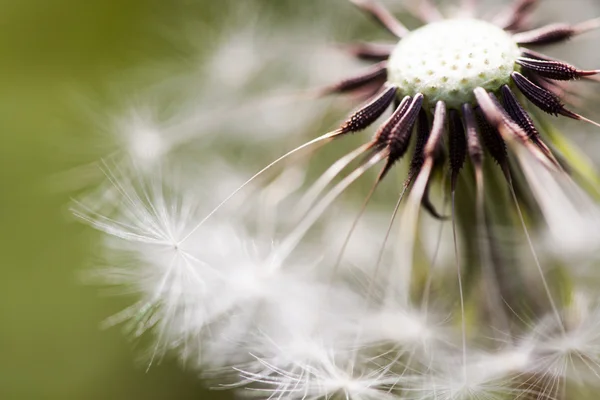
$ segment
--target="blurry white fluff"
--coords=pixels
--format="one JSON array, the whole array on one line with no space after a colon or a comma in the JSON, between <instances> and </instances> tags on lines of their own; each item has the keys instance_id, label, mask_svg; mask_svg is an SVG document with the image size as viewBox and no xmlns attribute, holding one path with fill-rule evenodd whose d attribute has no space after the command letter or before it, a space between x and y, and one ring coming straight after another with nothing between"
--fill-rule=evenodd
<instances>
[{"instance_id":1,"label":"blurry white fluff","mask_svg":"<svg viewBox=\"0 0 600 400\"><path fill-rule=\"evenodd\" d=\"M598 333L599 320L594 303L578 297L569 310L564 335L553 316L538 322L528 335L496 352L479 350L475 343L462 344L455 327L460 315L452 315L453 305L434 310L443 300L438 294L432 303L414 304L405 291L408 286L396 278L395 270L402 266L392 257L377 269L338 268L333 261L340 250L338 238L320 234L321 243L303 239L304 230L288 232L290 214L285 201L295 199L295 192L303 183L303 173L288 169L257 194L240 193L214 214L204 219L223 196L191 187L185 178L179 185L177 175L158 168L142 172L119 165L120 170L106 168L107 198L99 200L89 196L75 206L74 213L107 235L102 248L106 265L97 275L108 284L138 297L137 303L109 320L109 324L127 321L135 336L151 330L156 340L151 354L160 356L169 349L219 383L250 387L244 393L262 398L320 399L338 395L350 399L443 399L500 398L523 395L549 387L545 380L595 378L600 360ZM578 373L570 373L574 356ZM440 311L449 315L440 319Z\"/></svg>"},{"instance_id":2,"label":"blurry white fluff","mask_svg":"<svg viewBox=\"0 0 600 400\"><path fill-rule=\"evenodd\" d=\"M518 156L529 187L534 196L547 224L546 239L548 249L556 256L568 261L572 265L595 256L600 252L600 207L566 174L553 173L536 161L524 151L519 151Z\"/></svg>"},{"instance_id":3,"label":"blurry white fluff","mask_svg":"<svg viewBox=\"0 0 600 400\"><path fill-rule=\"evenodd\" d=\"M334 397L361 400L394 399L398 398L394 392L395 386L404 387L410 381L414 380L412 372L404 369L404 373L395 372L394 368L398 366L393 362L381 365L358 351L350 351L339 345L326 345L319 342L318 335L306 339L302 347L304 351L300 354L292 352L286 347L277 348L279 354L293 356L287 363L273 363L270 359L257 356L255 364L261 368L257 371L238 369L245 383L253 383L252 390L244 392L250 395L257 395L261 398L280 399L326 399Z\"/></svg>"},{"instance_id":4,"label":"blurry white fluff","mask_svg":"<svg viewBox=\"0 0 600 400\"><path fill-rule=\"evenodd\" d=\"M137 303L106 321L110 325L126 321L134 336L152 330L156 344L151 350L154 357L171 349L189 364L203 370L207 377L218 377L219 384L232 381L239 385L247 385L274 398L322 398L341 392L354 399L394 398L391 391L415 381L415 371L430 361L439 348L451 346L452 335L442 336L428 310L411 309L379 289L380 281L374 277L354 281L346 274L338 274L330 253L340 250L324 239L320 244L291 241L285 229L265 229L265 221L285 224L287 213L273 215L298 186L289 172L266 187L259 196L239 194L232 202L205 220L210 210L206 205L217 201L209 191L204 195L183 185L178 187L172 174L156 168L153 174L136 173L135 169L118 171L105 169L111 188L106 198L96 202L89 196L74 205L75 214L106 235L103 245L104 264L94 275L106 284L138 298ZM368 288L371 279L375 286Z\"/></svg>"},{"instance_id":5,"label":"blurry white fluff","mask_svg":"<svg viewBox=\"0 0 600 400\"><path fill-rule=\"evenodd\" d=\"M446 301L445 295L455 290L456 281L442 281L444 291L428 304L413 304L410 291L412 263L401 263L388 247L380 269L376 262L388 221L368 210L346 249L346 256L338 266L337 258L355 215L343 207L338 215L328 212L318 216L317 226L325 219L325 228L308 240L303 236L315 226L294 232L294 220L283 202L304 183L302 170L288 168L283 176L254 196L237 195L207 221L203 218L250 174L232 169L218 149L235 141L235 147L268 142L251 161L261 165L304 135L312 138L325 109L321 103L285 95L256 95L281 84L274 76L284 69L289 91L333 80L352 67L321 43L322 32L302 27L301 35L292 28L273 33L243 12L203 58L201 71L180 71L141 96L152 100L117 117L107 131L116 144L107 161L106 182L80 200L74 213L107 235L102 249L107 264L97 272L104 282L138 298L137 303L108 321L113 324L126 320L137 336L151 329L156 339L153 356L171 349L185 361L222 383L229 377L235 386L250 386L246 394L275 399L327 399L336 396L346 399L514 399L533 390L517 385L521 374L548 375L553 380L565 377L564 369L572 354L582 355L579 364L590 363L586 371L595 374L599 361L596 312L581 313L566 334L555 341L553 320L539 322L531 334L497 352L478 350L474 343L461 344L455 301ZM567 201L569 193L532 160L519 160L556 239L574 253L597 239L594 207L578 207ZM430 262L438 253L437 224L430 225L419 232ZM176 166L177 172L164 175L160 172L163 165ZM440 264L448 264L449 251L441 251ZM391 238L390 247L396 247L399 239ZM162 107L173 101L178 107Z\"/></svg>"},{"instance_id":6,"label":"blurry white fluff","mask_svg":"<svg viewBox=\"0 0 600 400\"><path fill-rule=\"evenodd\" d=\"M541 319L531 329L519 342L517 346L521 353L529 353L529 362L522 367L522 372L533 375L526 384L536 383L538 387L550 392L551 386L563 380L567 380L579 387L597 388L600 374L600 301L596 293L590 294L584 292L576 291L571 296L570 303L561 310L563 325L559 323L556 315L551 314ZM540 385L536 380L545 384Z\"/></svg>"},{"instance_id":7,"label":"blurry white fluff","mask_svg":"<svg viewBox=\"0 0 600 400\"><path fill-rule=\"evenodd\" d=\"M169 33L176 47L181 49L181 55L174 64L165 63L154 68L165 72L149 89L146 97L163 103L162 110L169 110L173 102L177 103L174 128L178 136L188 137L189 142L199 139L204 142L239 143L264 143L267 139L271 145L281 140L288 145L289 139L315 135L314 128L328 111L329 100L316 98L309 88L315 89L322 85L329 84L338 77L360 67L359 63L351 59L324 38L336 36L324 30L331 25L317 20L320 13L312 11L309 19L315 23L310 28L304 23L297 26L287 24L285 29L278 28L279 17L242 2L230 11L222 24L224 28L217 32L192 19L182 24L176 32ZM324 10L331 6L324 3L320 7Z\"/></svg>"},{"instance_id":8,"label":"blurry white fluff","mask_svg":"<svg viewBox=\"0 0 600 400\"><path fill-rule=\"evenodd\" d=\"M275 338L303 332L307 335L317 331L337 332L355 321L358 299L350 291L327 286L317 266L322 258L318 249L304 248L297 254L283 258L277 256L279 249L277 242L256 232L257 225L252 222L260 213L254 205L237 203L233 210L224 210L203 222L208 210L204 206L212 196L201 196L196 192L182 193L162 182L158 172L151 178L124 179L107 172L113 187L110 201L105 200L95 203L88 197L74 207L75 214L106 234L104 253L107 266L97 273L106 283L122 288L123 292L135 294L141 298L137 304L114 318L112 322L129 319L136 335L152 328L157 336L157 352L177 347L182 357L203 366L221 366L247 361L252 350L259 346L253 338L264 335ZM347 332L355 331L354 324Z\"/></svg>"},{"instance_id":9,"label":"blurry white fluff","mask_svg":"<svg viewBox=\"0 0 600 400\"><path fill-rule=\"evenodd\" d=\"M245 151L237 161L246 168L255 161L257 168L262 167L265 159L278 157L283 149L288 149L302 142L307 137L312 138L320 132L322 119L331 109L329 99L317 99L307 88L316 88L359 67L357 62L351 60L324 39L334 35L323 31L324 23L315 23L315 29L306 29L305 24L280 30L265 22L271 18L263 12L243 5L235 8L222 30L216 33L209 27L192 20L183 23L165 34L181 52L180 57L153 63L122 77L125 87L142 76L151 78L153 83L134 93L118 88L114 91L120 105L120 112L97 112L106 106L95 99L78 95L74 102L87 122L94 121L97 131L93 143L87 141L74 147L73 152L79 156L83 149L92 149L95 157L135 165L137 169L149 171L164 164L176 165L181 174L200 180L199 173L228 170L234 179L235 167L223 162L227 155L214 149L233 144L237 148L248 144L261 145L261 158ZM93 187L103 178L97 174L96 165L78 168L64 177L70 187Z\"/></svg>"}]
</instances>

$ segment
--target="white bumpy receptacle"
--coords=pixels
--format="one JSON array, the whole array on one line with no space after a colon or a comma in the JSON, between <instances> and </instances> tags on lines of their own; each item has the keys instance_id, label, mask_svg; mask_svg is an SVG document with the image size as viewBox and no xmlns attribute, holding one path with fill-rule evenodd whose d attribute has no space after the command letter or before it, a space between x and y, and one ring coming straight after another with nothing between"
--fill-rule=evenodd
<instances>
[{"instance_id":1,"label":"white bumpy receptacle","mask_svg":"<svg viewBox=\"0 0 600 400\"><path fill-rule=\"evenodd\" d=\"M449 108L459 108L463 103L474 103L473 91L477 86L493 91L510 82L510 74L515 70L515 62L520 54L518 45L507 32L488 22L469 19L456 19L443 21L429 24L412 32L398 43L388 62L388 80L398 86L399 96L413 95L423 93L428 104L432 107L439 100L444 101Z\"/></svg>"}]
</instances>

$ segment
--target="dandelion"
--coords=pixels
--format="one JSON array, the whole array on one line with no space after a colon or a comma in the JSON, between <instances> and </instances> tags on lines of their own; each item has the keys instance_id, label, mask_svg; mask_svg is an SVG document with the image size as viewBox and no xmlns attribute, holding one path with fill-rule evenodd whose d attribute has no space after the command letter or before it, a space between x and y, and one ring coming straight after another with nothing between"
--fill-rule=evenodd
<instances>
[{"instance_id":1,"label":"dandelion","mask_svg":"<svg viewBox=\"0 0 600 400\"><path fill-rule=\"evenodd\" d=\"M322 94L340 94L360 91L377 94L348 118L338 129L310 141L284 155L251 178L249 182L284 159L313 145L326 143L368 128L394 103L394 111L379 127L372 140L341 158L327 170L309 191L313 200L307 202L306 210L335 178L360 157L363 161L328 193L308 220L316 220L334 199L372 167L383 163L374 187L378 186L394 164L406 156L413 135L414 150L403 192L409 192L408 204L403 215L407 234L416 226L418 210L415 205L421 204L435 217L442 218L429 200L429 190L435 170L444 169L446 161L450 177L453 221L455 213L454 198L459 177L468 157L474 171L476 190L475 202L480 236L486 238L484 199L484 153L488 153L499 166L516 203L518 194L513 187L513 176L507 144L513 149L519 164L526 163L524 157L532 157L556 175L564 175L563 166L546 142L528 110L533 109L599 125L567 108L555 90L564 82L595 77L599 70L584 70L529 49L523 46L543 46L561 42L599 27L600 21L596 19L574 25L554 24L531 30L521 28L537 2L516 2L511 8L491 22L474 18L474 3L466 2L464 11L470 18L439 20L441 15L429 1L421 9L421 16L429 23L411 32L381 5L375 1L355 0L354 4L374 18L390 32L399 38L398 45L384 46L365 43L350 47L350 51L359 58L379 61L362 74L346 79L323 90ZM408 254L412 247L410 241L406 246Z\"/></svg>"},{"instance_id":2,"label":"dandelion","mask_svg":"<svg viewBox=\"0 0 600 400\"><path fill-rule=\"evenodd\" d=\"M368 158L355 172L358 176L374 163L384 162L377 183L385 176L393 164L406 155L411 137L415 136L416 146L405 187L413 185L411 201L421 202L435 215L427 198L427 190L436 159L447 153L453 194L461 170L468 155L474 167L478 194L478 215L482 218L483 186L482 158L485 149L499 165L510 185L512 181L505 142L520 148L550 168L560 171L560 167L526 109L532 106L550 114L596 123L566 108L557 94L546 87L565 81L593 77L599 70L582 70L523 47L527 45L539 46L557 43L596 28L600 25L597 19L574 25L551 25L534 30L524 31L518 28L529 15L535 2L518 2L494 23L475 19L454 19L437 21L439 15L430 4L423 9L427 19L433 21L411 33L384 8L376 2L356 0L355 4L372 16L401 40L397 45L384 48L378 45L364 44L352 47L351 51L359 58L381 61L363 74L345 80L326 89L324 93L345 93L367 88L381 91L374 99L351 116L339 129L316 140L328 140L367 128L395 101L394 113L380 127L371 142L340 160L345 167L361 153ZM447 122L449 131L446 150L442 152L442 138ZM515 89L527 100L527 104L520 101Z\"/></svg>"},{"instance_id":3,"label":"dandelion","mask_svg":"<svg viewBox=\"0 0 600 400\"><path fill-rule=\"evenodd\" d=\"M108 266L97 273L107 282L139 297L138 302L108 322L128 321L136 336L152 330L156 340L152 360L171 350L217 387L241 389L244 395L269 399L510 399L515 398L566 399L569 386L588 387L600 382L596 302L575 294L584 286L573 273L559 292L554 275L569 274L567 269L550 270L538 252L538 236L529 229L543 219L547 225L545 240L571 264L600 248L600 212L595 201L578 184L570 158L557 150L557 134L547 135L543 113L600 126L574 109L568 82L597 80L600 70L586 70L542 54L538 47L559 43L600 27L600 18L576 24L553 24L530 30L528 22L537 0L518 0L490 21L476 18L477 1L464 0L455 18L448 18L429 0L410 10L425 24L411 31L381 4L372 0L350 0L398 39L397 44L361 43L344 47L357 59L374 63L364 72L318 90L318 97L346 94L368 99L336 129L311 139L273 161L227 195L221 197L223 181L239 181L239 175L225 179L205 173L177 179L165 154L190 138L156 134L157 126L134 118L132 137L125 137L133 163L105 163L110 188L99 201L88 196L74 207L76 215L109 236L105 244ZM246 47L247 34L229 37L229 48L217 53L209 68L214 74L239 75L226 90L241 90L261 68L261 60ZM310 172L290 159L332 143L377 125L373 138L338 158L309 185ZM402 161L406 172L390 216L369 207L394 167ZM335 202L374 168L379 168L372 186L357 210ZM199 120L183 118L167 126L166 132L193 132ZM451 218L452 251L445 250L444 225ZM420 225L422 207L440 224ZM268 181L266 174L285 162L282 174ZM265 182L259 193L246 193L259 178ZM224 61L247 56L251 62L242 66ZM510 234L511 248L501 241L502 227ZM530 254L522 257L515 243L525 243ZM213 159L204 164L205 170L224 163Z\"/></svg>"},{"instance_id":4,"label":"dandelion","mask_svg":"<svg viewBox=\"0 0 600 400\"><path fill-rule=\"evenodd\" d=\"M371 141L342 157L327 170L308 192L312 194L304 209L308 210L288 241L290 252L341 193L377 164L383 164L373 187L364 204L368 203L374 191L396 162L405 157L413 135L414 151L398 206L406 192L409 200L400 217L403 258L394 269L388 269L387 280L405 282L401 291L407 297L411 290L414 240L421 203L434 217L442 218L428 198L434 172L447 166L449 173L456 261L462 315L465 307L457 234L455 195L457 184L468 157L474 172L476 195L473 201L478 222L476 234L484 243L480 248L482 271L487 287L488 309L502 313L502 287L498 287L493 264L493 247L486 223L484 180L484 154L488 153L499 166L517 210L550 306L558 317L558 311L519 204L519 194L514 186L513 167L507 144L525 172L551 226L554 220L547 206L547 196L540 195L541 180L530 172L531 159L544 167L550 174L569 181L563 167L564 159L559 162L531 116L531 109L599 125L567 108L555 90L566 81L593 78L600 70L584 70L529 49L523 46L543 46L561 42L599 27L599 20L595 19L574 25L554 24L531 30L521 28L536 3L519 1L492 22L474 18L474 2L464 3L466 18L440 19L441 15L429 1L420 11L427 24L411 32L378 2L355 0L354 4L374 18L399 39L398 44L387 47L365 43L350 47L350 51L359 58L378 62L362 74L346 79L323 90L322 94L340 94L361 91L374 94L372 99L354 113L337 129L308 142L277 159L251 178L248 183L287 157L316 144L328 143L371 126L394 104L394 111L379 127ZM361 157L362 161L326 193L325 189L344 170ZM505 316L498 315L496 323L507 325ZM341 253L349 242L346 238Z\"/></svg>"}]
</instances>

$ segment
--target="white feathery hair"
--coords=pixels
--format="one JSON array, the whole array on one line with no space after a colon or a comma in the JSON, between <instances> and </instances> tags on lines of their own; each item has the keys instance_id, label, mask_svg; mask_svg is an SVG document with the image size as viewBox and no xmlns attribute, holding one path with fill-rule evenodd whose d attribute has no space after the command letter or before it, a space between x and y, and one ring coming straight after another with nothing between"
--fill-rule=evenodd
<instances>
[{"instance_id":1,"label":"white feathery hair","mask_svg":"<svg viewBox=\"0 0 600 400\"><path fill-rule=\"evenodd\" d=\"M107 321L112 324L128 320L134 335L140 335L150 328L155 332L157 343L154 353L159 354L170 348L177 348L182 358L203 367L216 368L246 361L250 355L249 350L260 348L261 342L251 338L264 336L278 338L319 331L336 332L354 332L358 315L362 311L360 298L350 290L329 284L330 274L321 272L324 257L315 248L298 245L299 251L279 257L279 243L269 235L278 229L262 227L260 219L269 213L258 212L255 202L241 201L205 220L204 202L212 196L202 197L195 189L189 193L179 187L165 185L160 170L149 176L121 170L117 174L105 169L111 189L107 197L95 202L89 195L74 204L73 213L106 235L103 252L106 266L95 271L97 279L128 294L134 294L140 298L137 303ZM277 209L277 203L296 187L287 179L277 179L258 196L271 208ZM177 180L165 179L173 184Z\"/></svg>"},{"instance_id":2,"label":"white feathery hair","mask_svg":"<svg viewBox=\"0 0 600 400\"><path fill-rule=\"evenodd\" d=\"M554 256L559 257L574 263L589 256L595 256L600 249L600 207L577 185L573 179L564 173L554 173L537 162L528 154L524 151L518 151L519 160L530 188L546 221L547 229L545 239Z\"/></svg>"},{"instance_id":3,"label":"white feathery hair","mask_svg":"<svg viewBox=\"0 0 600 400\"><path fill-rule=\"evenodd\" d=\"M339 345L329 345L319 342L319 336L312 336L295 349L281 348L281 354L294 355L293 359L283 365L274 364L267 359L256 356L256 363L261 366L260 371L256 372L242 369L238 369L245 383L251 383L250 394L259 394L261 398L276 399L309 399L314 400L338 396L345 399L367 400L400 398L393 391L396 386L403 386L414 379L410 373L399 374L393 371L394 363L381 365L366 357L357 349L344 349ZM303 349L299 354L298 348Z\"/></svg>"},{"instance_id":4,"label":"white feathery hair","mask_svg":"<svg viewBox=\"0 0 600 400\"><path fill-rule=\"evenodd\" d=\"M531 391L527 388L519 386L517 379L524 364L528 363L530 359L527 354L509 349L490 352L479 350L472 346L468 357L463 359L460 353L446 353L431 362L427 371L406 390L406 399L423 400L500 400L508 398L521 398Z\"/></svg>"},{"instance_id":5,"label":"white feathery hair","mask_svg":"<svg viewBox=\"0 0 600 400\"><path fill-rule=\"evenodd\" d=\"M561 312L562 318L559 322L554 314L548 315L540 319L520 341L519 347L530 354L530 362L522 368L522 372L532 374L532 378L524 384L541 385L543 390L551 391L553 386L558 386L564 379L578 386L597 387L600 376L600 304L596 294L592 295L575 289L571 296L570 304L566 305Z\"/></svg>"},{"instance_id":6,"label":"white feathery hair","mask_svg":"<svg viewBox=\"0 0 600 400\"><path fill-rule=\"evenodd\" d=\"M176 165L180 173L198 181L198 173L206 173L202 178L231 187L244 175L222 153L211 150L224 143L263 144L262 153L265 157L275 155L281 147L274 145L288 146L306 135L310 135L332 108L330 99L317 100L314 93L303 92L300 88L323 83L358 66L324 40L323 24L315 23L315 29L307 32L304 26L291 27L282 33L263 21L270 18L252 7L236 7L224 30L218 34L202 24L192 21L181 24L176 31L166 31L163 35L177 47L188 42L175 62L168 60L154 63L144 69L131 71L131 79L146 75L158 82L135 94L112 89L112 95L118 99L121 111L107 113L103 104L95 99L77 96L74 100L75 105L87 120L92 120L96 127L96 143L85 147L94 149L95 155L113 164L134 164L137 169L150 172L164 164ZM76 168L62 179L77 180L79 188L95 187L102 179L96 166ZM281 81L271 79L284 71L288 87L282 88ZM328 68L306 68L307 64L314 66L327 61ZM258 160L246 157L244 167ZM212 37L209 45L197 38ZM90 195L100 197L106 187ZM223 179L218 179L223 170L228 174ZM259 83L262 91L255 90ZM74 151L81 152L78 145Z\"/></svg>"},{"instance_id":7,"label":"white feathery hair","mask_svg":"<svg viewBox=\"0 0 600 400\"><path fill-rule=\"evenodd\" d=\"M136 337L150 330L154 336L153 358L170 349L209 379L218 378L221 387L248 388L241 393L267 399L314 400L336 398L363 400L499 400L552 391L560 380L600 381L600 314L597 302L578 294L561 311L564 318L557 322L557 311L538 321L517 340L509 330L500 333L511 338L498 350L477 341L496 327L465 326L472 316L464 310L460 258L456 253L461 309L459 316L440 317L456 312L456 276L450 281L435 272L434 265L450 266L452 249L440 248L440 223L419 217L422 195L410 197L397 216L401 228L382 245L389 222L378 210L363 210L359 217L345 205L331 206L354 180L346 180L363 167L359 166L345 178L333 166L322 175L324 186L316 185L315 196L301 196L309 167L285 165L281 174L273 179L261 175L262 188L249 195L250 184L218 148L234 141L241 146L261 144L261 158L310 134L329 110L325 101L302 101L313 93L298 93L298 88L331 81L355 66L322 43L323 31L291 27L276 35L243 5L211 48L199 48L192 37L188 60L193 67L168 76L141 96L153 105L132 106L108 128L117 147L103 158L104 183L75 202L73 213L105 235L102 251L105 258L93 275L115 290L137 297L136 303L107 320L107 324L126 323ZM546 220L553 248L569 257L600 249L600 210L565 174L553 174L518 146L514 148L525 179ZM288 70L287 94L274 92L259 96L255 91L257 83L270 92L274 71ZM431 278L442 282L447 293L431 295ZM429 280L423 293L412 293L420 278ZM175 99L179 107L161 107ZM203 68L197 68L195 61L202 56ZM476 322L487 321L489 316L477 316ZM415 267L422 260L429 270ZM228 376L232 384L222 384Z\"/></svg>"}]
</instances>

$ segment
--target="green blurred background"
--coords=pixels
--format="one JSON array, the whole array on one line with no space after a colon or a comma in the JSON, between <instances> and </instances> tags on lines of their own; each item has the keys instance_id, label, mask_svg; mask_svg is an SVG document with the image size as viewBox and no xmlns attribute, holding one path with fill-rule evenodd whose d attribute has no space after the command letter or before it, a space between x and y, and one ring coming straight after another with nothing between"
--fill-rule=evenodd
<instances>
[{"instance_id":1,"label":"green blurred background","mask_svg":"<svg viewBox=\"0 0 600 400\"><path fill-rule=\"evenodd\" d=\"M68 212L69 188L61 188L56 177L73 168L96 160L98 155L85 146L92 146L93 121L86 122L77 106L77 97L97 99L98 113L114 108L108 93L117 81L118 92L134 91L148 83L145 77L121 79L124 71L130 72L145 64L176 57L177 49L168 38L185 16L193 15L197 23L216 29L235 3L222 1L86 0L21 0L0 2L0 122L1 126L0 171L2 186L0 200L0 263L2 270L0 281L0 399L180 399L229 398L225 393L205 391L193 371L185 371L174 361L165 360L147 371L140 357L141 349L130 342L118 328L101 330L100 322L122 308L128 302L100 295L96 288L82 284L80 274L89 265L96 234L86 227L72 220ZM284 1L263 3L289 14Z\"/></svg>"},{"instance_id":2,"label":"green blurred background","mask_svg":"<svg viewBox=\"0 0 600 400\"><path fill-rule=\"evenodd\" d=\"M96 160L99 155L95 121L87 120L84 111L90 104L78 105L78 99L92 99L98 115L107 114L118 106L118 93L134 92L152 83L155 77L152 73L131 73L143 67L182 56L171 34L191 17L206 32L217 32L224 27L228 15L243 3L277 16L283 27L289 19L298 18L298 8L305 10L300 18L310 19L309 8L322 13L324 0L220 0L24 0L0 1L0 160L1 191L0 202L0 263L2 270L0 281L0 399L207 399L230 398L226 392L206 391L194 371L187 371L173 360L165 360L147 371L140 356L144 349L127 339L118 328L102 330L100 322L129 303L125 300L101 295L97 288L82 284L81 274L89 267L98 235L72 219L68 211L69 198L78 187L70 187L68 171ZM345 19L338 26L337 41L352 37ZM357 14L358 31L380 32ZM198 38L198 43L211 40L211 35ZM330 4L341 4L346 0L330 0ZM328 7L331 17L335 16L335 7Z\"/></svg>"}]
</instances>

